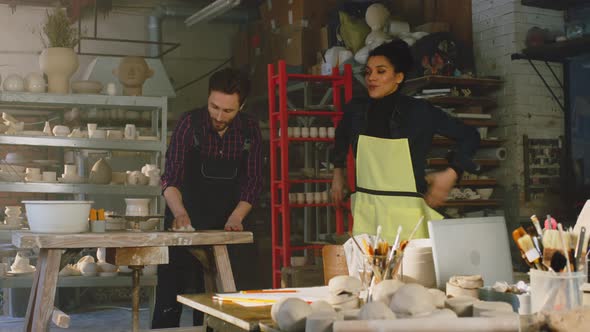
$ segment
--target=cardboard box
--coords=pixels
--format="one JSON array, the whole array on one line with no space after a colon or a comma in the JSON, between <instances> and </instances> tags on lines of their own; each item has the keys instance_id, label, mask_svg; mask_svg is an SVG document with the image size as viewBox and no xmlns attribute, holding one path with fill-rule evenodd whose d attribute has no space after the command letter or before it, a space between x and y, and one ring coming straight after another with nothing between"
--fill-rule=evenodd
<instances>
[{"instance_id":1,"label":"cardboard box","mask_svg":"<svg viewBox=\"0 0 590 332\"><path fill-rule=\"evenodd\" d=\"M297 27L320 27L327 24L329 12L336 7L337 1L335 0L274 0L274 14L278 29L287 26L292 28Z\"/></svg>"},{"instance_id":2,"label":"cardboard box","mask_svg":"<svg viewBox=\"0 0 590 332\"><path fill-rule=\"evenodd\" d=\"M277 59L283 59L289 66L301 66L302 72L306 72L309 68L317 63L317 55L321 50L321 41L319 29L313 28L298 28L290 29L283 29L277 34L273 34L273 51Z\"/></svg>"}]
</instances>

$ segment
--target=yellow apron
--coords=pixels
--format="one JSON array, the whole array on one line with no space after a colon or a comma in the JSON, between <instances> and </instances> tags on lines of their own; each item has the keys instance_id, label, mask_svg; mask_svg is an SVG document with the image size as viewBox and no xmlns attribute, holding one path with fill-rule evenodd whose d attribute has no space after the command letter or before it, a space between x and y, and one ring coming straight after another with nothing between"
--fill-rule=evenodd
<instances>
[{"instance_id":1,"label":"yellow apron","mask_svg":"<svg viewBox=\"0 0 590 332\"><path fill-rule=\"evenodd\" d=\"M366 233L375 235L378 224L382 226L382 237L393 245L397 231L398 225L402 225L401 239L407 239L420 217L424 215L424 221L413 238L428 238L427 220L441 220L442 216L427 205L421 195L417 193L408 143L407 139L384 139L360 135L358 143L356 165L356 191L351 197L351 206L354 220L353 229L353 235Z\"/></svg>"}]
</instances>

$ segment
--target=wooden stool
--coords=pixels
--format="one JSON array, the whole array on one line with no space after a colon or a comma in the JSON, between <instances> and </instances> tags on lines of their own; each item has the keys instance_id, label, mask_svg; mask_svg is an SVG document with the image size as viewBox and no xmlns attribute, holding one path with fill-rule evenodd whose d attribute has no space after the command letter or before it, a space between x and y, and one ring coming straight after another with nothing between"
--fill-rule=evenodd
<instances>
[{"instance_id":1,"label":"wooden stool","mask_svg":"<svg viewBox=\"0 0 590 332\"><path fill-rule=\"evenodd\" d=\"M330 279L335 276L342 275L349 275L346 259L343 247L342 245L325 245L322 250L324 277L325 285L328 285Z\"/></svg>"}]
</instances>

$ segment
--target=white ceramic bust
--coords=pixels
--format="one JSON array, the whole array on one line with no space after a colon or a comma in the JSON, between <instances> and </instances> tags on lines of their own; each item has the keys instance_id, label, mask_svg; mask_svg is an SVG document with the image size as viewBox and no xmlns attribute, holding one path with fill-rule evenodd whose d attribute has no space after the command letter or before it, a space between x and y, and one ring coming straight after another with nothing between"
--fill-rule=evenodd
<instances>
[{"instance_id":1,"label":"white ceramic bust","mask_svg":"<svg viewBox=\"0 0 590 332\"><path fill-rule=\"evenodd\" d=\"M148 67L147 63L143 57L131 56L123 58L117 68L113 70L113 74L118 78L123 87L123 95L128 96L142 96L142 86L146 80L153 76L154 73L152 69Z\"/></svg>"},{"instance_id":2,"label":"white ceramic bust","mask_svg":"<svg viewBox=\"0 0 590 332\"><path fill-rule=\"evenodd\" d=\"M379 3L375 3L368 7L365 14L365 19L367 24L372 30L367 36L365 40L365 45L369 45L377 43L382 43L391 37L384 31L384 29L390 17L390 12L383 4Z\"/></svg>"}]
</instances>

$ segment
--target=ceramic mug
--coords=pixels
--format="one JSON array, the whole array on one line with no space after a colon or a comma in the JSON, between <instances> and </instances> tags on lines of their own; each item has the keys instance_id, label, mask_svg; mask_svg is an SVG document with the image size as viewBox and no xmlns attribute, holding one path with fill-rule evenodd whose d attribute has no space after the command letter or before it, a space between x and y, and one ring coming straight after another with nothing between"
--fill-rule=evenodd
<instances>
[{"instance_id":1,"label":"ceramic mug","mask_svg":"<svg viewBox=\"0 0 590 332\"><path fill-rule=\"evenodd\" d=\"M327 191L323 191L325 192L321 192L321 199L322 203L328 203L329 201L329 192Z\"/></svg>"},{"instance_id":2,"label":"ceramic mug","mask_svg":"<svg viewBox=\"0 0 590 332\"><path fill-rule=\"evenodd\" d=\"M319 127L318 132L318 136L321 138L326 138L327 136L327 128L325 127Z\"/></svg>"},{"instance_id":3,"label":"ceramic mug","mask_svg":"<svg viewBox=\"0 0 590 332\"><path fill-rule=\"evenodd\" d=\"M298 138L301 137L302 132L300 127L293 127L293 136L294 138Z\"/></svg>"},{"instance_id":4,"label":"ceramic mug","mask_svg":"<svg viewBox=\"0 0 590 332\"><path fill-rule=\"evenodd\" d=\"M102 129L96 129L89 137L89 138L96 139L106 139L106 130Z\"/></svg>"},{"instance_id":5,"label":"ceramic mug","mask_svg":"<svg viewBox=\"0 0 590 332\"><path fill-rule=\"evenodd\" d=\"M320 192L315 192L314 195L314 200L315 204L321 204L322 202L322 193Z\"/></svg>"},{"instance_id":6,"label":"ceramic mug","mask_svg":"<svg viewBox=\"0 0 590 332\"><path fill-rule=\"evenodd\" d=\"M292 204L296 203L297 199L297 197L295 193L289 193L288 197L290 205L291 204Z\"/></svg>"},{"instance_id":7,"label":"ceramic mug","mask_svg":"<svg viewBox=\"0 0 590 332\"><path fill-rule=\"evenodd\" d=\"M312 192L309 192L305 193L305 202L308 204L313 204L314 202L314 193Z\"/></svg>"},{"instance_id":8,"label":"ceramic mug","mask_svg":"<svg viewBox=\"0 0 590 332\"><path fill-rule=\"evenodd\" d=\"M42 180L42 175L40 174L29 174L25 175L25 181L30 182L38 182Z\"/></svg>"},{"instance_id":9,"label":"ceramic mug","mask_svg":"<svg viewBox=\"0 0 590 332\"><path fill-rule=\"evenodd\" d=\"M92 137L94 132L97 128L97 124L95 123L89 123L87 124L88 136L91 137Z\"/></svg>"},{"instance_id":10,"label":"ceramic mug","mask_svg":"<svg viewBox=\"0 0 590 332\"><path fill-rule=\"evenodd\" d=\"M303 193L296 193L296 203L299 204L304 204L305 202L305 194Z\"/></svg>"},{"instance_id":11,"label":"ceramic mug","mask_svg":"<svg viewBox=\"0 0 590 332\"><path fill-rule=\"evenodd\" d=\"M302 127L301 130L301 137L304 138L308 138L310 135L310 131L308 127Z\"/></svg>"},{"instance_id":12,"label":"ceramic mug","mask_svg":"<svg viewBox=\"0 0 590 332\"><path fill-rule=\"evenodd\" d=\"M328 138L334 138L335 136L335 127L328 127L327 130L327 134Z\"/></svg>"},{"instance_id":13,"label":"ceramic mug","mask_svg":"<svg viewBox=\"0 0 590 332\"><path fill-rule=\"evenodd\" d=\"M77 165L66 165L68 164L64 165L64 175L69 177L72 176L77 175Z\"/></svg>"},{"instance_id":14,"label":"ceramic mug","mask_svg":"<svg viewBox=\"0 0 590 332\"><path fill-rule=\"evenodd\" d=\"M293 127L288 127L288 137L293 137Z\"/></svg>"},{"instance_id":15,"label":"ceramic mug","mask_svg":"<svg viewBox=\"0 0 590 332\"><path fill-rule=\"evenodd\" d=\"M124 132L124 138L133 140L136 139L137 136L136 127L134 124L126 124Z\"/></svg>"},{"instance_id":16,"label":"ceramic mug","mask_svg":"<svg viewBox=\"0 0 590 332\"><path fill-rule=\"evenodd\" d=\"M313 127L309 128L309 136L312 138L317 138L318 136L318 128L316 127Z\"/></svg>"}]
</instances>

